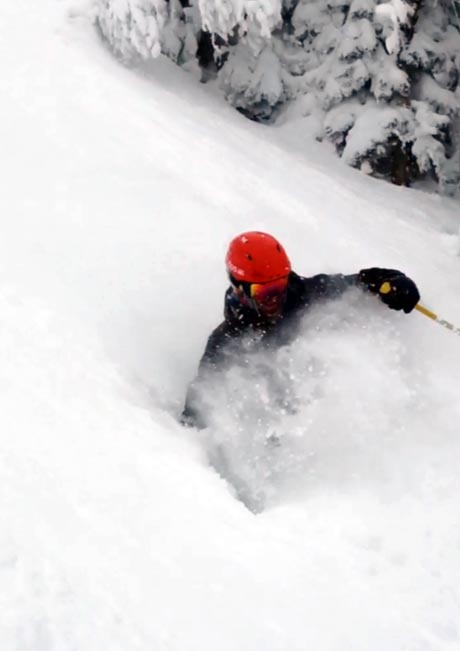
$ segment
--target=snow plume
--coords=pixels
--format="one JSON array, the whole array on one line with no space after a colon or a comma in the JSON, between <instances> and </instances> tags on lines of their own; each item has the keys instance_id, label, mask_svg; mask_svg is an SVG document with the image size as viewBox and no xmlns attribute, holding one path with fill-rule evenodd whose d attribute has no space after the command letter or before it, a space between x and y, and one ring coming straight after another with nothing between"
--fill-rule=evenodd
<instances>
[{"instance_id":1,"label":"snow plume","mask_svg":"<svg viewBox=\"0 0 460 651\"><path fill-rule=\"evenodd\" d=\"M268 354L259 352L256 340L247 340L244 352L217 383L214 379L208 382L204 393L210 425L202 434L212 464L229 483L231 490L252 510L257 512L307 493L311 495L317 491L347 491L358 487L373 492L398 491L419 492L436 462L445 463L449 478L453 478L455 471L430 430L431 415L423 396L442 395L446 379L437 374L423 377L419 359L409 344L419 322L387 310L372 297L366 297L359 291L351 291L343 299L324 305L306 315L296 341ZM440 414L446 437L455 440L455 425L449 415L448 398L444 397Z\"/></svg>"}]
</instances>

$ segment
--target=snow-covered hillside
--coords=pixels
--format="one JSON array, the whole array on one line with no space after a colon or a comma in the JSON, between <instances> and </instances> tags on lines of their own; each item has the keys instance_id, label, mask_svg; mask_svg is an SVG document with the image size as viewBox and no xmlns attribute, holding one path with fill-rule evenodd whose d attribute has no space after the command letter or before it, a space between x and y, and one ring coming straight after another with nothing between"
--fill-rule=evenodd
<instances>
[{"instance_id":1,"label":"snow-covered hillside","mask_svg":"<svg viewBox=\"0 0 460 651\"><path fill-rule=\"evenodd\" d=\"M148 69L134 71L121 67L103 47L91 25L88 6L63 0L13 1L0 6L1 235L0 240L0 647L2 651L99 650L342 651L446 651L460 648L459 383L460 339L416 312L406 317L356 293L306 316L301 338L274 360L293 376L300 406L295 426L285 428L264 510L256 515L235 497L235 490L208 465L208 449L218 440L248 482L259 481L251 455L261 442L234 430L223 412L220 431L200 434L184 431L175 421L209 332L220 320L225 284L223 257L228 238L245 229L262 228L282 239L299 273L352 272L372 264L400 268L417 280L424 304L460 325L458 203L377 182L349 169L297 133L251 124L165 59ZM258 461L269 469L269 455Z\"/></svg>"}]
</instances>

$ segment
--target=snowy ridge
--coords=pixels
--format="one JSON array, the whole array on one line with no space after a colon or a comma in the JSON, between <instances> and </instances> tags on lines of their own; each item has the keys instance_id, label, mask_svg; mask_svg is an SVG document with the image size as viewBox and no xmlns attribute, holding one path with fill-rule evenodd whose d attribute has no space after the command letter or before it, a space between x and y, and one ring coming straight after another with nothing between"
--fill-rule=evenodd
<instances>
[{"instance_id":1,"label":"snowy ridge","mask_svg":"<svg viewBox=\"0 0 460 651\"><path fill-rule=\"evenodd\" d=\"M209 466L203 437L182 431L175 419L209 331L220 319L224 286L223 253L229 237L246 228L262 227L281 237L299 273L350 271L374 264L399 267L417 279L425 304L460 325L458 203L378 183L346 168L287 126L273 132L246 121L166 60L136 72L122 67L101 47L83 4L43 0L38 8L19 0L0 8L0 136L3 144L0 257L0 466L3 484L0 493L0 644L2 651L124 650L323 651L449 650L459 648L460 525L458 511L458 372L460 356L459 339L417 313L406 317L355 295L308 316L292 362L301 396L313 382L317 398L302 407L312 426L293 442L294 466L284 465L279 490L266 510L256 516L234 497L234 490ZM238 457L245 440L228 438L228 452ZM324 377L307 372L312 358L328 371Z\"/></svg>"}]
</instances>

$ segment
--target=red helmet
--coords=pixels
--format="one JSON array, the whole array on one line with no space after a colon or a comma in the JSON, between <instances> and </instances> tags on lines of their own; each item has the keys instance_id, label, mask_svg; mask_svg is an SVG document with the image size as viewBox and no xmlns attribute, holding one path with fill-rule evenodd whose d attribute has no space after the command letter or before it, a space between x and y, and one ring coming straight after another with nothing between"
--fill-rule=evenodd
<instances>
[{"instance_id":1,"label":"red helmet","mask_svg":"<svg viewBox=\"0 0 460 651\"><path fill-rule=\"evenodd\" d=\"M226 266L229 273L235 280L252 283L264 283L285 277L291 272L291 265L288 257L282 245L271 235L257 231L251 231L240 234L231 241L226 256Z\"/></svg>"}]
</instances>

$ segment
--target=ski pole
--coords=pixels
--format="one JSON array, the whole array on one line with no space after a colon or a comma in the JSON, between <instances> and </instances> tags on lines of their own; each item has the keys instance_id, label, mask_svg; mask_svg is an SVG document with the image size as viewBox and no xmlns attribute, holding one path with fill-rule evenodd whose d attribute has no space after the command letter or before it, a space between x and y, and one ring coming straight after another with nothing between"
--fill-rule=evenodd
<instances>
[{"instance_id":1,"label":"ski pole","mask_svg":"<svg viewBox=\"0 0 460 651\"><path fill-rule=\"evenodd\" d=\"M452 324L446 320L442 319L436 314L424 306L419 303L415 306L416 310L438 323L444 327L454 332L455 334L460 335L460 328L456 327ZM391 290L391 284L387 281L381 285L379 292L382 294L388 294Z\"/></svg>"},{"instance_id":2,"label":"ski pole","mask_svg":"<svg viewBox=\"0 0 460 651\"><path fill-rule=\"evenodd\" d=\"M456 327L451 323L445 320L440 318L439 316L422 305L418 303L414 308L429 318L433 320L449 330L453 331L455 334L460 335L460 328Z\"/></svg>"}]
</instances>

